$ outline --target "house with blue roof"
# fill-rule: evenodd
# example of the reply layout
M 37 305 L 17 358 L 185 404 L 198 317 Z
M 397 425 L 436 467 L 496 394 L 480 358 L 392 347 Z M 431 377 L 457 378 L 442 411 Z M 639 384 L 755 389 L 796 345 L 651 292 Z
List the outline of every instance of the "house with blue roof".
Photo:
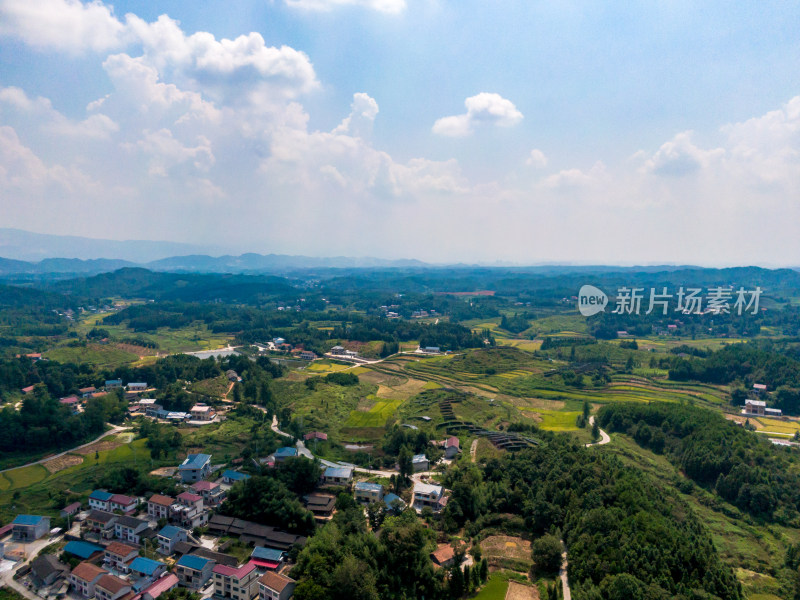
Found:
M 386 506 L 387 511 L 398 513 L 405 509 L 406 504 L 400 497 L 393 493 L 389 493 L 383 497 L 383 501 Z
M 184 554 L 177 562 L 173 571 L 178 577 L 181 585 L 190 589 L 201 589 L 212 576 L 213 569 L 216 563 L 211 559 L 192 554 Z
M 133 582 L 133 586 L 136 591 L 140 591 L 148 586 L 166 572 L 167 568 L 166 564 L 141 556 L 137 556 L 128 566 Z
M 120 379 L 115 379 L 113 380 L 105 380 L 105 387 L 108 391 L 108 389 L 113 389 L 122 387 L 122 380 Z
M 277 549 L 260 546 L 256 546 L 251 554 L 250 561 L 254 563 L 259 567 L 275 571 L 279 570 L 286 558 L 286 552 Z
M 69 541 L 64 547 L 64 552 L 71 554 L 83 560 L 88 560 L 94 558 L 99 553 L 103 553 L 104 549 L 97 545 L 82 541 Z
M 90 509 L 110 511 L 110 501 L 114 494 L 111 493 L 105 490 L 94 490 L 89 497 L 89 505 Z
M 185 542 L 188 538 L 188 532 L 181 528 L 171 525 L 167 525 L 160 530 L 157 535 L 158 545 L 158 552 L 168 556 L 173 554 L 175 546 L 178 542 Z
M 274 456 L 276 463 L 281 462 L 288 458 L 297 457 L 298 453 L 297 448 L 290 446 L 285 446 L 287 447 L 282 447 L 275 451 Z
M 340 467 L 328 467 L 323 474 L 324 483 L 334 485 L 348 485 L 352 482 L 353 474 L 353 467 L 342 466 Z
M 178 468 L 181 478 L 184 483 L 193 483 L 204 479 L 210 474 L 211 464 L 211 454 L 189 454 L 183 462 Z
M 223 474 L 223 483 L 229 484 L 233 484 L 240 481 L 243 481 L 252 477 L 248 474 L 232 470 L 226 470 Z
M 22 542 L 32 542 L 42 537 L 48 533 L 50 528 L 50 518 L 45 516 L 25 515 L 18 515 L 12 522 L 12 540 Z
M 380 502 L 383 498 L 384 493 L 383 486 L 377 483 L 361 482 L 357 482 L 354 486 L 354 493 L 356 501 L 365 503 Z

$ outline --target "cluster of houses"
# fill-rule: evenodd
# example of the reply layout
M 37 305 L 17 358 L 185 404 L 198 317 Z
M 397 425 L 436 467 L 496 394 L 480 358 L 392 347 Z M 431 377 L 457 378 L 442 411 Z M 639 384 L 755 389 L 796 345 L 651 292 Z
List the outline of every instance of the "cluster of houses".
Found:
M 192 453 L 179 465 L 176 475 L 186 489 L 175 497 L 159 494 L 141 498 L 97 489 L 89 495 L 87 512 L 78 501 L 62 509 L 62 516 L 74 517 L 80 524 L 70 530 L 62 555 L 42 554 L 17 572 L 42 596 L 65 594 L 70 589 L 74 598 L 109 600 L 155 600 L 165 592 L 180 586 L 220 600 L 286 600 L 292 596 L 296 583 L 286 575 L 288 554 L 293 547 L 305 545 L 306 538 L 271 527 L 215 513 L 225 498 L 230 486 L 249 478 L 249 474 L 226 469 L 216 481 L 210 481 L 212 467 L 210 454 Z M 335 512 L 336 498 L 334 490 L 344 488 L 352 490 L 356 501 L 365 505 L 382 502 L 387 512 L 400 512 L 406 508 L 404 500 L 373 482 L 354 482 L 354 467 L 346 465 L 325 467 L 318 490 L 303 497 L 306 508 L 313 513 L 318 524 L 330 520 Z M 18 515 L 13 522 L 0 529 L 0 539 L 10 535 L 14 542 L 27 544 L 51 534 L 49 516 Z M 447 496 L 443 487 L 432 483 L 414 482 L 412 506 L 418 513 L 427 508 L 437 513 L 447 505 Z M 227 542 L 220 545 L 197 539 L 192 531 L 201 526 L 212 536 L 239 538 L 240 542 L 254 546 L 250 556 L 243 562 L 224 552 Z M 298 455 L 297 447 L 286 446 L 270 455 L 271 465 Z M 449 456 L 455 456 L 459 449 L 458 438 L 452 437 L 439 443 Z M 422 454 L 414 457 L 414 471 L 428 470 L 428 459 Z M 311 432 L 305 439 L 328 439 L 325 433 Z
M 147 383 L 141 382 L 131 382 L 126 385 L 119 379 L 113 380 L 106 380 L 102 390 L 92 386 L 79 389 L 77 394 L 63 397 L 58 400 L 61 404 L 69 407 L 76 414 L 83 411 L 87 400 L 94 398 L 99 398 L 104 396 L 112 390 L 117 389 L 124 388 L 126 399 L 135 401 L 141 393 L 149 389 Z M 20 389 L 26 395 L 33 392 L 35 386 L 31 385 Z M 26 355 L 31 357 L 38 356 L 41 360 L 41 355 Z
M 129 410 L 132 416 L 143 415 L 158 420 L 158 419 L 170 422 L 188 422 L 191 424 L 203 424 L 216 422 L 217 414 L 215 408 L 204 403 L 197 403 L 188 412 L 174 411 L 167 410 L 154 399 L 148 398 L 141 398 L 131 403 Z

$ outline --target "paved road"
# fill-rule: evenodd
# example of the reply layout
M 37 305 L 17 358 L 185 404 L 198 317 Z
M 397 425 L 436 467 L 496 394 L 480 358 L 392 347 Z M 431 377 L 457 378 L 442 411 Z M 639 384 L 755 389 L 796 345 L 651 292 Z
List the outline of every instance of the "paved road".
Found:
M 24 565 L 28 563 L 47 545 L 60 541 L 64 536 L 60 535 L 52 538 L 46 536 L 34 542 L 24 545 L 28 556 L 25 560 L 18 563 L 10 570 L 0 573 L 0 586 L 8 586 L 31 600 L 42 600 L 36 594 L 13 579 L 13 574 Z
M 476 453 L 478 441 L 477 437 L 472 443 L 470 449 L 470 453 L 472 462 L 474 463 L 476 459 Z
M 561 568 L 559 574 L 562 584 L 563 596 L 563 600 L 571 600 L 571 592 L 569 586 L 567 574 L 568 562 L 566 548 L 562 554 L 562 563 Z M 562 539 L 562 546 L 564 544 Z
M 131 429 L 128 427 L 124 427 L 108 424 L 113 428 L 91 441 L 76 447 L 54 455 L 50 455 L 37 461 L 32 462 L 19 466 L 1 470 L 0 473 L 44 463 L 93 444 L 110 435 Z
M 610 442 L 610 436 L 606 432 L 601 429 L 599 429 L 600 436 L 600 440 L 597 442 L 589 443 L 585 444 L 586 447 L 597 446 L 606 444 Z M 593 415 L 591 415 L 589 421 L 590 426 L 593 426 L 595 418 Z

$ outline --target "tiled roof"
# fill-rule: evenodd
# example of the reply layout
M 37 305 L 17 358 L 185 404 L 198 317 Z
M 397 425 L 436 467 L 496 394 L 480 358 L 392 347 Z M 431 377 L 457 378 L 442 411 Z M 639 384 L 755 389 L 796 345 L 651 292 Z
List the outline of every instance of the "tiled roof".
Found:
M 187 502 L 193 503 L 202 500 L 202 496 L 188 492 L 183 492 L 177 496 L 178 499 Z
M 255 569 L 257 565 L 251 561 L 240 567 L 234 568 L 223 565 L 216 565 L 213 570 L 214 573 L 218 573 L 224 576 L 233 577 L 237 579 L 241 579 L 247 575 Z
M 109 523 L 112 519 L 116 519 L 118 516 L 110 512 L 94 509 L 90 511 L 87 520 L 95 521 L 104 524 Z
M 120 556 L 126 556 L 133 552 L 138 550 L 135 547 L 116 541 L 109 544 L 106 548 L 106 552 Z
M 171 497 L 163 495 L 155 494 L 147 501 L 156 505 L 165 506 L 170 506 L 176 501 Z
M 80 562 L 72 571 L 72 575 L 85 581 L 92 581 L 101 574 L 107 573 L 107 571 L 91 563 L 85 562 Z
M 280 593 L 284 590 L 286 586 L 292 583 L 295 583 L 295 580 L 280 574 L 274 572 L 268 571 L 259 579 L 259 583 L 260 583 L 273 590 Z
M 109 574 L 105 574 L 97 581 L 97 586 L 100 587 L 114 595 L 126 587 L 131 588 L 130 584 L 126 581 L 116 576 Z
M 132 497 L 126 495 L 120 494 L 114 494 L 110 499 L 111 502 L 127 506 L 135 501 L 136 499 Z
M 218 488 L 219 484 L 215 482 L 203 481 L 199 481 L 190 486 L 193 489 L 198 492 L 203 491 L 209 491 Z
M 174 573 L 170 573 L 157 580 L 142 592 L 143 595 L 147 594 L 155 599 L 163 593 L 178 585 L 179 581 L 178 577 Z

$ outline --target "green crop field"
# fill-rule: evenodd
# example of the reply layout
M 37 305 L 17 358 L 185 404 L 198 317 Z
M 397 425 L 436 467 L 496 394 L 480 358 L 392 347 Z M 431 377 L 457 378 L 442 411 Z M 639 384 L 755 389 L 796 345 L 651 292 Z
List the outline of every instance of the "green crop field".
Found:
M 84 347 L 76 347 L 64 346 L 52 349 L 42 355 L 48 359 L 63 363 L 88 364 L 100 367 L 116 367 L 139 360 L 139 356 L 112 346 L 106 346 L 98 344 L 89 344 Z
M 486 584 L 474 598 L 476 600 L 504 600 L 509 586 L 508 579 L 498 575 L 499 574 L 492 574 L 489 578 Z
M 378 400 L 370 409 L 368 412 L 355 410 L 351 412 L 349 417 L 344 426 L 350 428 L 381 427 L 386 423 L 387 419 L 391 417 L 404 401 L 402 400 Z

